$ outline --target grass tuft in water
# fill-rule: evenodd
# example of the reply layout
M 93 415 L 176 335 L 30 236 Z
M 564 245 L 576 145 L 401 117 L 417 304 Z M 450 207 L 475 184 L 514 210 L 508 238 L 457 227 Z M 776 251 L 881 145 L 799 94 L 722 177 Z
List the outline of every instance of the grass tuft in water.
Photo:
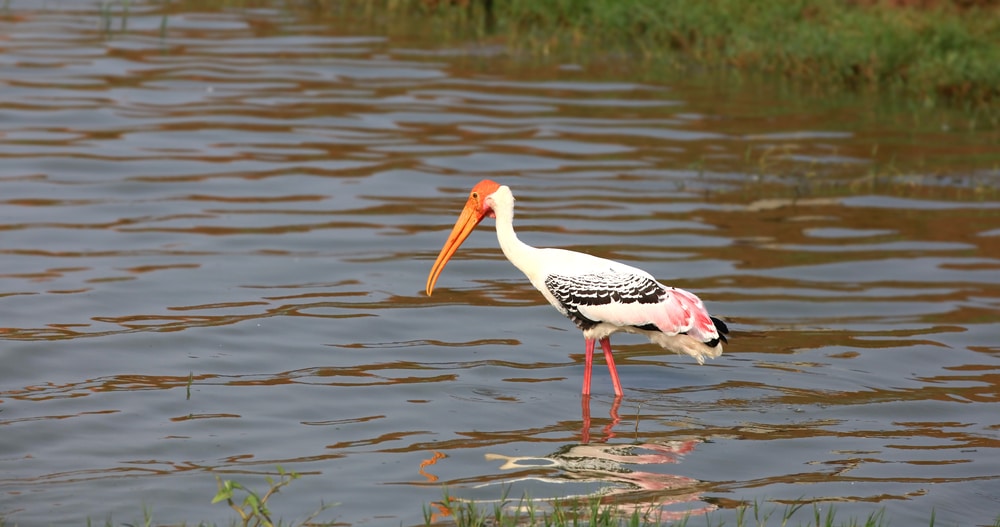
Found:
M 115 7 L 118 6 L 120 13 L 120 24 L 117 33 L 126 33 L 131 4 L 131 0 L 104 0 L 99 5 L 100 30 L 106 39 L 114 36 L 113 23 L 115 15 Z
M 509 497 L 509 488 L 505 488 L 501 499 L 492 501 L 487 505 L 452 497 L 445 488 L 442 501 L 434 507 L 424 506 L 424 526 L 487 527 L 672 527 L 693 527 L 700 524 L 709 527 L 838 527 L 889 527 L 884 508 L 877 510 L 863 519 L 853 518 L 841 521 L 836 518 L 836 508 L 831 505 L 824 509 L 815 503 L 807 522 L 795 519 L 806 503 L 787 504 L 782 511 L 758 502 L 741 506 L 736 509 L 735 525 L 709 514 L 700 519 L 687 517 L 674 521 L 660 521 L 652 507 L 643 513 L 630 507 L 628 512 L 620 505 L 602 503 L 600 498 L 567 502 L 555 500 L 542 506 L 527 495 L 515 503 Z M 928 525 L 935 527 L 935 515 L 932 510 Z M 999 516 L 992 527 L 1000 527 Z M 435 508 L 445 514 L 434 513 Z
M 269 501 L 283 488 L 301 476 L 297 473 L 285 471 L 282 467 L 278 465 L 277 470 L 279 476 L 277 480 L 273 479 L 269 476 L 264 479 L 268 485 L 267 490 L 261 495 L 233 480 L 227 480 L 217 477 L 218 491 L 212 500 L 213 504 L 225 501 L 239 516 L 241 520 L 239 524 L 243 527 L 274 527 L 284 525 L 280 520 L 276 523 L 272 519 L 272 514 L 268 506 Z M 321 504 L 320 508 L 305 519 L 300 525 L 316 525 L 313 521 L 319 514 L 337 504 Z M 243 500 L 239 501 L 237 494 L 244 494 Z

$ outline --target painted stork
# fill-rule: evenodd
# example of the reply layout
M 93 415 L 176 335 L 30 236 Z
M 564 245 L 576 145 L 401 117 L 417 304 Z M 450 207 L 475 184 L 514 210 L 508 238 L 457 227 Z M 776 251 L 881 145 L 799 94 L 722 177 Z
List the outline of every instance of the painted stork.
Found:
M 485 217 L 495 218 L 497 238 L 505 257 L 524 274 L 545 299 L 583 331 L 586 345 L 585 368 L 582 393 L 589 396 L 595 343 L 600 342 L 617 397 L 623 394 L 609 340 L 611 334 L 620 331 L 644 335 L 664 349 L 689 355 L 703 365 L 705 357 L 715 358 L 721 354 L 728 330 L 724 322 L 709 315 L 700 299 L 692 293 L 661 284 L 647 272 L 615 261 L 561 249 L 532 247 L 520 241 L 513 228 L 514 198 L 510 189 L 490 180 L 483 180 L 472 189 L 467 202 L 434 264 L 427 279 L 426 292 L 430 296 L 441 272 L 462 243 Z

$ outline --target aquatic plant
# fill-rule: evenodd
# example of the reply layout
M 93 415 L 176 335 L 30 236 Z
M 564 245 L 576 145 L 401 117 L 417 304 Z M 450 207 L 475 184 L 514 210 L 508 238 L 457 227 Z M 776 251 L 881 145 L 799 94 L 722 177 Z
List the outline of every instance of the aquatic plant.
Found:
M 283 525 L 280 521 L 276 523 L 272 520 L 272 515 L 268 505 L 269 500 L 283 488 L 287 486 L 293 481 L 300 478 L 300 474 L 286 471 L 279 465 L 276 470 L 279 476 L 277 481 L 269 476 L 264 479 L 269 486 L 263 495 L 258 493 L 233 480 L 224 480 L 217 476 L 218 491 L 212 500 L 213 504 L 225 501 L 240 517 L 242 527 L 273 527 Z M 300 525 L 314 525 L 312 520 L 321 513 L 336 504 L 321 504 L 320 508 L 306 518 Z M 236 496 L 239 492 L 245 496 L 241 502 Z
M 501 499 L 492 501 L 488 507 L 473 501 L 454 498 L 445 490 L 443 500 L 435 504 L 439 514 L 429 507 L 424 508 L 425 526 L 453 525 L 457 527 L 510 527 L 533 526 L 556 527 L 580 526 L 599 527 L 688 527 L 702 523 L 689 515 L 675 521 L 663 521 L 652 507 L 644 511 L 613 504 L 602 504 L 599 498 L 565 503 L 556 500 L 546 505 L 526 496 L 515 502 L 508 497 L 509 488 L 505 488 Z M 734 527 L 766 527 L 770 526 L 791 527 L 889 527 L 884 509 L 878 509 L 862 519 L 856 518 L 838 521 L 835 506 L 822 507 L 814 502 L 811 515 L 806 523 L 792 519 L 805 507 L 805 503 L 787 504 L 783 510 L 756 501 L 737 506 Z M 730 524 L 707 513 L 703 518 L 705 527 L 720 527 Z M 932 510 L 928 523 L 931 527 L 935 526 L 935 516 Z M 1000 527 L 1000 516 L 993 525 Z

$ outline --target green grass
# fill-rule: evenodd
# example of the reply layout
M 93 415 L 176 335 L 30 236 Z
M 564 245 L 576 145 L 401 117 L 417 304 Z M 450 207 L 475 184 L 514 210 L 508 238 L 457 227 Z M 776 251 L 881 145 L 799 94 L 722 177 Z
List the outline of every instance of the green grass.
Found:
M 663 521 L 653 507 L 641 511 L 616 505 L 603 505 L 599 499 L 581 501 L 544 503 L 524 497 L 516 501 L 510 500 L 505 493 L 502 498 L 485 506 L 472 501 L 455 499 L 446 493 L 436 508 L 428 507 L 424 508 L 425 526 L 484 527 L 525 527 L 529 526 L 560 527 L 694 527 L 698 526 L 713 527 L 733 526 L 738 527 L 887 527 L 891 524 L 886 517 L 884 509 L 880 509 L 863 518 L 838 519 L 835 506 L 827 504 L 824 509 L 814 503 L 810 512 L 804 503 L 784 506 L 783 510 L 775 506 L 757 503 L 741 505 L 735 509 L 735 523 L 729 523 L 713 514 L 696 517 L 687 517 L 674 521 Z M 935 527 L 935 515 L 932 510 L 926 524 Z M 447 516 L 441 518 L 435 511 L 447 511 Z M 992 525 L 1000 527 L 1000 516 Z
M 238 524 L 242 527 L 275 527 L 283 525 L 297 525 L 284 523 L 280 520 L 276 522 L 272 519 L 272 514 L 268 505 L 270 500 L 283 488 L 300 478 L 300 474 L 285 471 L 282 467 L 277 466 L 278 480 L 270 477 L 265 478 L 268 488 L 262 493 L 256 492 L 233 480 L 227 480 L 217 477 L 218 491 L 212 500 L 212 504 L 224 502 L 237 513 L 240 519 Z M 324 525 L 313 521 L 322 512 L 335 505 L 331 504 L 323 504 L 298 525 Z
M 440 35 L 487 36 L 482 19 L 489 17 L 496 36 L 515 52 L 596 60 L 621 54 L 647 61 L 650 68 L 708 68 L 782 74 L 806 83 L 852 89 L 891 90 L 908 93 L 931 103 L 942 100 L 978 105 L 997 103 L 1000 96 L 1000 7 L 959 9 L 948 2 L 926 9 L 889 7 L 879 4 L 863 7 L 844 0 L 577 0 L 495 0 L 488 16 L 481 0 L 472 0 L 469 8 L 445 1 L 411 0 L 362 0 L 343 2 L 318 2 L 317 8 L 361 13 L 390 28 L 406 28 L 406 21 L 419 32 L 431 27 Z
M 654 506 L 640 508 L 602 503 L 600 499 L 535 500 L 527 496 L 515 501 L 508 497 L 509 487 L 506 487 L 500 499 L 485 504 L 452 497 L 445 488 L 442 501 L 423 507 L 424 527 L 694 527 L 703 525 L 707 527 L 884 527 L 891 525 L 882 508 L 863 518 L 837 519 L 835 506 L 826 503 L 825 511 L 816 503 L 810 512 L 804 503 L 786 505 L 780 510 L 777 505 L 756 503 L 735 506 L 735 523 L 730 524 L 715 513 L 688 517 L 673 521 L 664 521 Z M 277 479 L 266 477 L 267 489 L 255 491 L 236 481 L 216 477 L 218 491 L 210 502 L 227 504 L 238 516 L 227 525 L 245 527 L 311 527 L 341 525 L 341 523 L 317 521 L 317 516 L 337 504 L 322 504 L 302 521 L 294 522 L 273 519 L 268 503 L 300 477 L 298 473 L 286 471 L 279 466 Z M 175 525 L 185 526 L 189 524 L 163 524 L 155 521 L 152 507 L 143 506 L 141 521 L 129 523 L 115 523 L 110 517 L 102 523 L 85 520 L 85 526 L 101 525 L 105 527 Z M 935 515 L 932 510 L 926 524 L 935 527 Z M 0 527 L 17 526 L 0 517 Z M 993 527 L 1000 527 L 1000 515 L 994 520 Z M 194 525 L 206 527 L 213 524 L 200 522 Z M 805 522 L 795 516 L 806 516 Z
M 1000 2 L 986 2 L 989 6 L 960 8 L 958 0 L 942 0 L 927 8 L 893 7 L 888 0 L 328 0 L 299 2 L 292 0 L 178 0 L 166 10 L 231 10 L 278 5 L 291 15 L 313 21 L 396 36 L 423 38 L 432 35 L 435 42 L 466 42 L 472 39 L 503 46 L 512 56 L 530 56 L 537 59 L 615 65 L 624 57 L 650 73 L 701 70 L 736 72 L 741 75 L 781 75 L 808 86 L 834 90 L 885 91 L 910 97 L 929 107 L 945 101 L 971 110 L 1000 107 L 1000 24 Z M 122 14 L 122 31 L 131 0 L 102 0 L 102 28 L 111 33 L 113 13 Z

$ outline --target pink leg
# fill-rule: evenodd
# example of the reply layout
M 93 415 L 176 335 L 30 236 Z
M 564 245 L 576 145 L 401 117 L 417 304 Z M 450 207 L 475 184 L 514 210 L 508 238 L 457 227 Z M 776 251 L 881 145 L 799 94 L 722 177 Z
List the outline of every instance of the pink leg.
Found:
M 595 347 L 595 340 L 591 339 L 586 339 L 585 370 L 582 391 L 582 395 L 590 395 L 591 378 L 592 374 L 593 359 L 593 355 Z
M 585 394 L 581 398 L 582 419 L 581 442 L 583 444 L 589 443 L 590 439 L 591 416 L 590 407 L 590 396 Z
M 618 412 L 622 399 L 620 395 L 615 397 L 609 413 L 611 420 L 603 429 L 604 434 L 604 438 L 603 442 L 606 442 L 616 436 L 612 429 L 620 423 L 620 418 Z
M 620 422 L 620 418 L 618 413 L 622 398 L 621 396 L 616 396 L 613 401 L 609 414 L 611 418 L 607 425 L 603 427 L 603 437 L 601 442 L 606 442 L 616 436 L 613 430 Z M 590 440 L 591 414 L 590 405 L 590 395 L 581 396 L 582 419 L 581 444 L 588 444 Z M 636 456 L 627 456 L 630 457 L 638 457 Z M 626 460 L 624 462 L 631 462 Z
M 612 353 L 609 337 L 606 337 L 600 340 L 601 345 L 613 384 L 616 397 L 617 396 L 622 396 L 623 392 Z M 588 380 L 588 386 L 589 388 L 589 377 Z

